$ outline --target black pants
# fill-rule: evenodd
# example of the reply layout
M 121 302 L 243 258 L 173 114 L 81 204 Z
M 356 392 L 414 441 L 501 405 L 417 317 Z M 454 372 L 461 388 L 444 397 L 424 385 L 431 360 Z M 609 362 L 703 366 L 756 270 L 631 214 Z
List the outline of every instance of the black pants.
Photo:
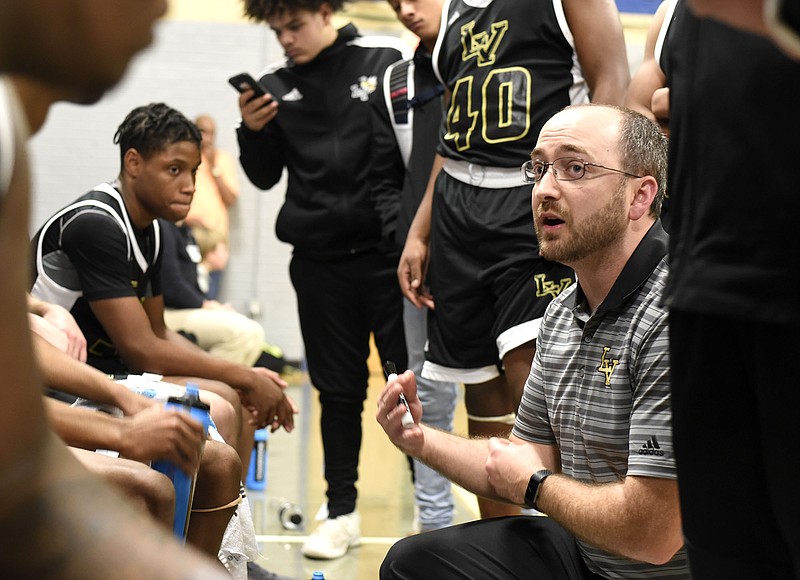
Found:
M 800 384 L 796 370 L 800 357 L 800 339 L 796 328 L 786 325 L 769 325 L 671 310 L 670 315 L 673 423 L 684 533 L 694 580 L 714 579 L 783 580 L 800 579 Z
M 376 345 L 382 360 L 394 360 L 399 371 L 406 368 L 407 358 L 402 319 L 402 297 L 396 275 L 397 260 L 375 252 L 367 252 L 332 261 L 318 261 L 303 257 L 293 256 L 290 268 L 291 278 L 297 294 L 299 314 L 310 378 L 319 395 L 322 412 L 321 424 L 329 514 L 332 518 L 352 512 L 355 508 L 359 458 L 362 436 L 361 418 L 369 374 L 367 363 L 370 333 L 374 333 Z
M 390 549 L 380 569 L 380 580 L 600 580 L 598 576 L 588 570 L 578 549 L 574 537 L 549 518 L 533 516 L 512 516 L 471 522 L 403 538 Z

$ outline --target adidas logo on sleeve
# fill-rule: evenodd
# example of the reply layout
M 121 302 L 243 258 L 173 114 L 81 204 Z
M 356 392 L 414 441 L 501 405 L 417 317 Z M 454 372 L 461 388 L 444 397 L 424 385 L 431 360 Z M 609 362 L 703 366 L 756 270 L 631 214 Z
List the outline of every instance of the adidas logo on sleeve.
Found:
M 660 446 L 655 435 L 653 435 L 643 444 L 638 453 L 641 455 L 645 455 L 664 456 L 664 451 L 660 447 Z

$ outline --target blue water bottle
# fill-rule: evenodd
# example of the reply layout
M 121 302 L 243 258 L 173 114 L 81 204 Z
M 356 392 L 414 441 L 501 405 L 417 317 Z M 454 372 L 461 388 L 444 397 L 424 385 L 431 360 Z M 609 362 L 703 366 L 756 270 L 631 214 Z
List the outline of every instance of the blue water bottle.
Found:
M 166 460 L 152 461 L 152 468 L 166 475 L 172 482 L 175 488 L 176 498 L 173 531 L 175 536 L 180 540 L 185 541 L 188 526 L 196 479 L 196 473 L 186 473 L 170 461 Z M 210 407 L 199 399 L 199 390 L 197 385 L 193 383 L 188 383 L 183 397 L 170 397 L 165 406 L 169 409 L 176 409 L 191 414 L 192 418 L 203 424 L 204 433 L 207 433 L 211 422 L 209 411 Z
M 268 428 L 255 430 L 254 444 L 251 455 L 246 482 L 246 488 L 253 490 L 265 490 L 266 484 L 268 443 L 269 435 Z

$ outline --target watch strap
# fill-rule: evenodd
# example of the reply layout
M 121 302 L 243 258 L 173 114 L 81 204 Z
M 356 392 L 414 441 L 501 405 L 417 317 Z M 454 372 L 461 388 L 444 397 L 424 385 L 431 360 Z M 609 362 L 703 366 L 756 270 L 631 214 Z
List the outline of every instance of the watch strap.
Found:
M 528 484 L 525 496 L 525 505 L 535 510 L 540 511 L 537 505 L 538 498 L 542 482 L 554 472 L 546 469 L 542 469 L 533 473 L 528 483 Z

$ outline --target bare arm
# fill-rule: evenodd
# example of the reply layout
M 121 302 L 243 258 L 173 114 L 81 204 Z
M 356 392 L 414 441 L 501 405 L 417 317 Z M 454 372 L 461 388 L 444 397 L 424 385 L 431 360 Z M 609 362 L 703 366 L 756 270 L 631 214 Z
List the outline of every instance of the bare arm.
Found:
M 596 103 L 622 105 L 630 77 L 622 26 L 614 0 L 562 0 L 567 21 L 572 32 L 579 61 L 591 93 L 591 100 Z
M 69 347 L 69 342 L 67 336 L 59 329 L 37 314 L 29 313 L 28 317 L 31 331 L 36 335 L 40 337 L 46 341 L 61 352 L 68 353 Z
M 709 17 L 724 21 L 728 24 L 748 31 L 765 35 L 769 34 L 764 24 L 763 13 L 763 0 L 689 0 L 690 6 L 698 17 Z
M 227 208 L 235 204 L 239 195 L 238 181 L 235 164 L 230 156 L 225 151 L 215 150 L 213 163 L 218 171 L 213 176 L 215 182 L 221 199 Z
M 420 423 L 423 411 L 417 392 L 415 377 L 413 371 L 407 371 L 387 384 L 379 398 L 376 418 L 392 442 L 405 453 L 419 459 L 465 489 L 483 497 L 522 504 L 522 500 L 506 496 L 493 485 L 486 468 L 490 453 L 491 440 L 465 438 L 458 435 L 437 430 Z M 553 446 L 537 445 L 525 443 L 527 450 L 540 464 L 558 471 L 557 452 Z M 405 407 L 396 405 L 401 391 L 405 395 L 415 420 L 415 425 L 407 429 L 401 422 Z
M 663 24 L 667 7 L 667 2 L 663 1 L 657 10 L 648 29 L 642 63 L 632 79 L 625 98 L 625 106 L 639 112 L 662 125 L 662 130 L 667 127 L 668 117 L 668 107 L 665 111 L 663 105 L 663 100 L 659 100 L 662 109 L 657 112 L 653 110 L 655 93 L 666 86 L 666 78 L 655 56 L 656 43 Z M 662 98 L 665 94 L 661 92 L 657 98 Z
M 585 484 L 561 473 L 558 447 L 524 441 L 512 435 L 510 439 L 467 439 L 421 425 L 422 407 L 418 397 L 413 372 L 407 371 L 397 379 L 387 384 L 379 398 L 376 418 L 393 443 L 404 452 L 423 461 L 456 483 L 478 495 L 522 505 L 530 476 L 536 471 L 547 468 L 557 474 L 547 478 L 540 489 L 538 507 L 580 539 L 609 552 L 656 564 L 668 561 L 683 544 L 676 480 L 630 476 L 619 482 L 606 484 Z M 415 420 L 414 427 L 404 429 L 401 420 L 405 408 L 396 404 L 401 391 L 405 394 Z
M 227 152 L 217 148 L 211 143 L 207 148 L 204 142 L 202 151 L 203 161 L 203 165 L 209 167 L 220 198 L 225 207 L 229 207 L 233 205 L 239 197 L 239 181 L 236 175 L 236 166 L 232 158 Z M 190 225 L 196 225 L 191 222 Z
M 87 356 L 87 345 L 86 340 L 76 321 L 68 311 L 61 306 L 40 300 L 27 293 L 27 299 L 29 312 L 39 316 L 65 335 L 67 343 L 67 347 L 65 352 L 74 358 L 85 363 Z
M 592 545 L 611 553 L 654 564 L 660 564 L 669 561 L 683 544 L 676 480 L 651 477 L 630 476 L 617 482 L 597 484 L 584 483 L 559 473 L 556 447 L 530 443 L 512 435 L 509 440 L 493 438 L 489 441 L 490 454 L 486 462 L 487 478 L 500 497 L 517 504 L 523 504 L 529 479 L 534 472 L 546 467 L 555 473 L 542 483 L 538 494 L 537 507 L 577 537 Z
M 4 499 L 0 503 L 0 543 L 5 546 L 14 546 L 14 550 L 0 550 L 0 566 L 8 577 L 33 577 L 44 579 L 144 578 L 229 580 L 231 576 L 216 563 L 191 547 L 178 544 L 170 533 L 155 523 L 149 515 L 135 511 L 126 499 L 83 467 L 56 436 L 48 432 L 34 463 L 24 461 L 25 477 L 20 483 L 20 493 L 10 494 L 6 485 L 1 485 Z
M 224 381 L 238 392 L 244 406 L 250 410 L 259 425 L 283 426 L 288 430 L 293 429 L 293 407 L 283 391 L 283 385 L 278 384 L 273 377 L 256 372 L 250 368 L 234 364 L 213 356 L 186 341 L 173 340 L 163 321 L 163 299 L 159 296 L 145 300 L 143 308 L 137 297 L 125 297 L 92 301 L 91 308 L 126 362 L 131 368 L 166 375 L 183 375 Z
M 134 414 L 139 411 L 156 404 L 148 399 L 132 392 L 123 386 L 116 383 L 99 371 L 88 365 L 75 360 L 59 350 L 37 335 L 33 335 L 35 354 L 47 386 L 68 392 L 77 396 L 118 407 L 126 414 Z
M 604 550 L 630 558 L 655 564 L 662 564 L 670 560 L 683 544 L 678 494 L 677 481 L 659 478 L 630 476 L 617 483 L 601 484 L 585 484 L 563 475 L 556 475 L 547 478 L 540 489 L 538 505 L 543 511 L 577 537 Z
M 429 308 L 434 308 L 433 297 L 423 288 L 429 259 L 428 253 L 431 223 L 431 215 L 435 183 L 445 159 L 437 153 L 434 161 L 427 187 L 408 232 L 406 242 L 399 263 L 397 272 L 399 284 L 404 295 L 418 308 L 425 306 Z
M 145 462 L 157 459 L 169 459 L 186 472 L 195 472 L 199 467 L 201 446 L 204 436 L 202 425 L 185 413 L 154 406 L 132 417 L 119 418 L 89 409 L 72 407 L 56 400 L 45 398 L 46 406 L 53 429 L 68 445 L 90 450 L 107 449 L 118 451 L 121 457 Z

